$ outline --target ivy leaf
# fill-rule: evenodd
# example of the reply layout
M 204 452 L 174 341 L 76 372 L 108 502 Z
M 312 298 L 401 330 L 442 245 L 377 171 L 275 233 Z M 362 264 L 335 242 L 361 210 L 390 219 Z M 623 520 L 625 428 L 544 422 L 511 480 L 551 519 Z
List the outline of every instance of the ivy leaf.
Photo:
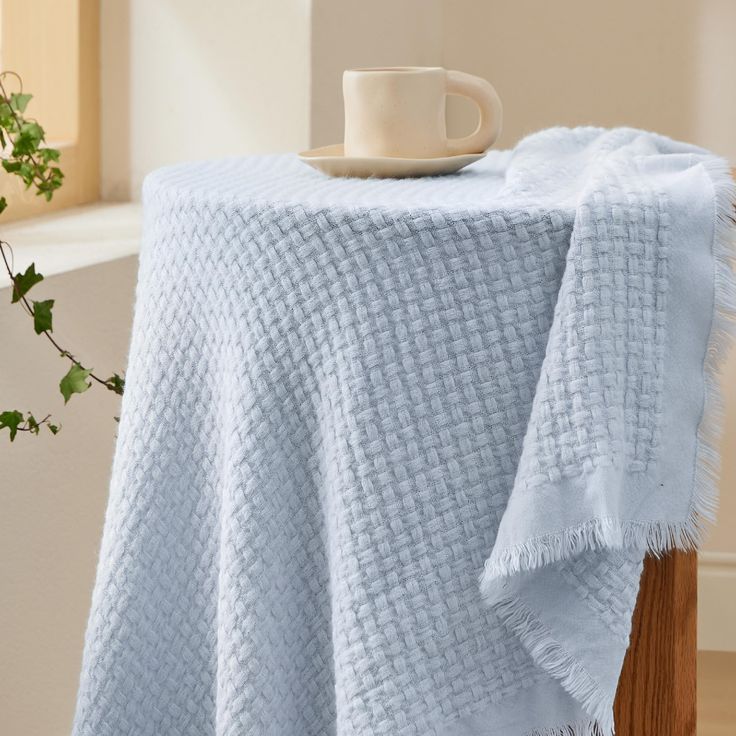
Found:
M 19 136 L 15 139 L 12 152 L 12 156 L 16 158 L 33 154 L 37 149 L 44 138 L 44 131 L 42 127 L 34 121 L 24 121 L 21 126 Z
M 12 303 L 18 302 L 34 285 L 40 282 L 44 278 L 42 274 L 36 273 L 35 268 L 35 263 L 31 263 L 23 274 L 17 273 L 13 279 L 14 283 L 12 299 Z
M 32 301 L 33 307 L 34 329 L 37 335 L 47 331 L 52 333 L 52 310 L 55 300 L 51 299 L 42 301 Z
M 0 124 L 5 130 L 13 127 L 14 120 L 13 118 L 12 109 L 5 99 L 0 99 Z
M 16 410 L 11 411 L 5 411 L 0 414 L 0 429 L 7 428 L 9 429 L 11 443 L 15 439 L 19 426 L 24 420 L 23 414 Z
M 8 173 L 15 173 L 20 171 L 21 166 L 21 162 L 9 159 L 2 159 L 2 165 L 3 169 Z
M 33 415 L 29 412 L 27 419 L 27 426 L 28 430 L 33 434 L 37 435 L 39 434 L 40 426 L 38 422 Z
M 47 424 L 48 428 L 53 435 L 56 435 L 59 431 L 61 427 L 60 425 L 57 425 L 49 423 Z
M 40 143 L 44 138 L 44 130 L 35 120 L 29 120 L 22 123 L 20 131 L 22 136 L 25 136 L 36 144 Z
M 0 197 L 0 213 L 1 213 L 6 209 L 7 205 L 7 201 L 5 197 Z
M 106 379 L 105 383 L 108 389 L 113 392 L 119 395 L 123 394 L 125 385 L 125 381 L 123 377 L 116 373 L 113 374 L 113 375 Z
M 10 98 L 10 107 L 17 112 L 21 113 L 25 112 L 26 107 L 32 98 L 32 94 L 15 93 L 11 93 Z
M 27 185 L 31 184 L 33 181 L 34 169 L 34 165 L 31 163 L 26 161 L 22 161 L 18 169 L 18 172 L 23 180 Z
M 59 387 L 66 404 L 74 393 L 82 393 L 89 389 L 92 383 L 86 381 L 92 370 L 85 369 L 75 362 L 65 376 L 61 379 Z
M 43 148 L 39 150 L 39 155 L 42 160 L 46 163 L 50 161 L 58 161 L 60 157 L 60 153 L 59 150 L 51 148 Z

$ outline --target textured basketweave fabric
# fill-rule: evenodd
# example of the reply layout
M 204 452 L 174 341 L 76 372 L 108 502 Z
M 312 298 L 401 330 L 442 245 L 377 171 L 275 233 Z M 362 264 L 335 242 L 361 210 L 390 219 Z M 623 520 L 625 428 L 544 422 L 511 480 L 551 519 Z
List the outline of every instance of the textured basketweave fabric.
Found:
M 730 181 L 725 163 L 702 150 L 641 131 L 585 129 L 542 132 L 455 175 L 421 180 L 331 180 L 290 156 L 264 156 L 176 166 L 151 174 L 144 187 L 145 229 L 130 359 L 99 568 L 88 629 L 74 733 L 78 736 L 497 736 L 611 733 L 613 696 L 626 647 L 644 552 L 694 547 L 715 503 L 716 370 L 724 351 L 735 291 L 728 268 Z

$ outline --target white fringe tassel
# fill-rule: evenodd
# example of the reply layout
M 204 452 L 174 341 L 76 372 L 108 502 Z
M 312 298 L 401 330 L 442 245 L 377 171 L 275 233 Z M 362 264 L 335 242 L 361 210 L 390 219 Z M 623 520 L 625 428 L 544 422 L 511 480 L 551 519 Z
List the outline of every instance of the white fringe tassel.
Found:
M 602 736 L 600 729 L 594 721 L 584 721 L 562 726 L 548 728 L 527 732 L 526 736 Z
M 481 576 L 481 592 L 525 645 L 536 662 L 560 682 L 595 720 L 531 732 L 528 736 L 599 736 L 613 734 L 613 704 L 576 660 L 552 637 L 532 611 L 517 599 L 508 597 L 504 590 L 503 579 L 525 570 L 532 570 L 591 550 L 631 548 L 642 549 L 657 557 L 674 549 L 688 551 L 697 549 L 702 542 L 707 525 L 715 521 L 718 502 L 718 481 L 720 466 L 718 446 L 723 424 L 724 409 L 719 382 L 719 375 L 732 341 L 736 335 L 736 282 L 733 271 L 736 187 L 726 160 L 709 157 L 703 163 L 714 185 L 716 210 L 713 255 L 715 263 L 713 318 L 703 367 L 704 381 L 703 411 L 697 432 L 696 463 L 693 492 L 687 518 L 677 523 L 649 521 L 625 521 L 609 518 L 598 518 L 557 534 L 532 539 L 522 544 L 491 554 Z

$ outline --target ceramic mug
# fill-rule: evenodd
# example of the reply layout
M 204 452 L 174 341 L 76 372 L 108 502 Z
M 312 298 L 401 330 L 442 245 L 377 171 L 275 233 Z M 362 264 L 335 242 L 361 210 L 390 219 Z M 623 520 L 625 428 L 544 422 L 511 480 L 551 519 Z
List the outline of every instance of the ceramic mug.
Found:
M 500 134 L 502 114 L 501 102 L 493 86 L 484 79 L 463 72 L 446 70 L 440 67 L 389 67 L 346 70 L 343 76 L 343 87 L 345 118 L 344 154 L 348 157 L 376 157 L 433 158 L 483 152 L 493 144 Z M 463 138 L 447 138 L 445 112 L 447 94 L 468 97 L 476 103 L 479 111 L 479 122 L 475 132 Z

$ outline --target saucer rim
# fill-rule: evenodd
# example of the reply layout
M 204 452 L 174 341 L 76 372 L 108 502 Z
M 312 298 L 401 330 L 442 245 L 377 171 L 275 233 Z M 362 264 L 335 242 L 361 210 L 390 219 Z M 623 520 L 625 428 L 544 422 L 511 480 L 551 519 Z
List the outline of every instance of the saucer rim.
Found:
M 486 156 L 488 152 L 455 154 L 447 156 L 417 158 L 385 156 L 381 157 L 355 156 L 345 156 L 344 151 L 344 143 L 336 143 L 301 151 L 297 154 L 299 158 L 307 161 L 326 160 L 335 160 L 359 162 L 399 162 L 416 164 L 423 162 L 455 162 L 466 159 L 478 160 Z

